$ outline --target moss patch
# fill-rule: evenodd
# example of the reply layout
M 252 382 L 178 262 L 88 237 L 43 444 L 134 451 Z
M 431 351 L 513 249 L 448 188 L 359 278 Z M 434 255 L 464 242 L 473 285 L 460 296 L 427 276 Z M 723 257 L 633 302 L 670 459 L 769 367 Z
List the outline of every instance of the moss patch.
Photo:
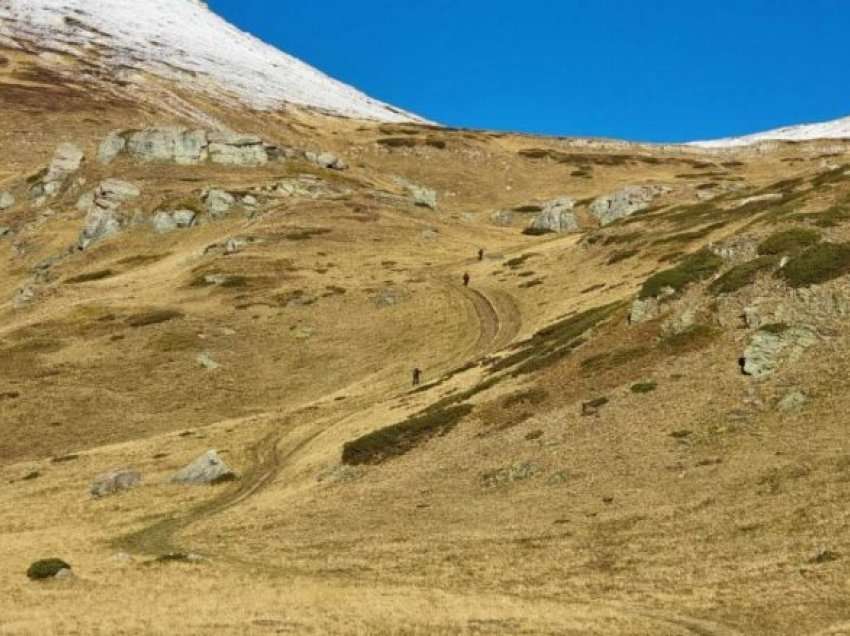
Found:
M 776 256 L 762 256 L 732 268 L 715 281 L 709 286 L 709 290 L 716 295 L 732 293 L 742 288 L 752 284 L 755 280 L 759 273 L 774 269 L 778 264 L 780 259 Z
M 28 578 L 35 580 L 42 580 L 55 577 L 60 571 L 66 569 L 70 570 L 71 566 L 63 560 L 56 558 L 50 558 L 37 561 L 31 564 L 27 571 Z
M 649 381 L 633 384 L 630 388 L 632 393 L 640 394 L 644 394 L 652 392 L 657 389 L 657 383 L 654 381 Z
M 708 250 L 703 249 L 682 259 L 675 267 L 656 273 L 645 281 L 640 292 L 640 298 L 644 299 L 660 295 L 661 291 L 666 288 L 672 288 L 676 294 L 692 283 L 707 279 L 719 270 L 723 262 L 721 258 Z
M 850 273 L 850 244 L 823 243 L 811 247 L 789 260 L 785 267 L 778 271 L 778 275 L 790 286 L 796 288 L 823 283 Z
M 807 228 L 791 228 L 773 234 L 759 244 L 758 249 L 758 255 L 791 255 L 796 254 L 820 242 L 821 238 L 820 233 L 815 230 Z

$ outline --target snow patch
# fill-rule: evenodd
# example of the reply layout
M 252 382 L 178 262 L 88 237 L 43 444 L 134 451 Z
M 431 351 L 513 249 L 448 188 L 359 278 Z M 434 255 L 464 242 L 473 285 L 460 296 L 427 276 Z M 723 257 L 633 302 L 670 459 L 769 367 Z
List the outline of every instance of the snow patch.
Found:
M 706 148 L 726 148 L 746 146 L 766 141 L 803 141 L 821 139 L 850 139 L 850 117 L 847 117 L 826 122 L 785 127 L 745 136 L 725 138 L 716 140 L 692 142 L 688 145 Z
M 178 81 L 181 86 L 220 96 L 222 89 L 232 94 L 245 104 L 261 110 L 277 109 L 287 103 L 316 108 L 337 115 L 391 122 L 425 121 L 416 116 L 373 99 L 353 88 L 327 76 L 316 69 L 238 29 L 215 14 L 200 0 L 1 0 L 0 5 L 0 43 L 27 48 L 30 41 L 38 49 L 58 51 L 90 59 L 95 52 L 104 66 L 123 80 L 141 83 L 140 71 Z

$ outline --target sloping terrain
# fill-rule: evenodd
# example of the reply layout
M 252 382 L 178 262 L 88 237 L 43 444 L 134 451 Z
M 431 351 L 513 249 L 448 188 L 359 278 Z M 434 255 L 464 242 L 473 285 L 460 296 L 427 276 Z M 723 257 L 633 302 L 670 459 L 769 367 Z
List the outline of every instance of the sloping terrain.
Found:
M 185 109 L 97 89 L 50 69 L 79 61 L 65 50 L 48 64 L 27 50 L 0 51 L 0 143 L 11 151 L 0 163 L 0 604 L 0 633 L 800 634 L 848 633 L 850 446 L 847 434 L 850 291 L 850 144 L 820 140 L 712 149 L 534 137 L 335 117 L 306 109 L 262 113 L 215 100 L 182 81 L 150 75 L 147 90 L 179 97 Z M 213 448 L 237 476 L 194 487 L 170 482 L 173 474 Z M 88 494 L 96 476 L 127 467 L 141 474 L 141 485 L 100 498 Z M 28 581 L 30 563 L 52 556 L 72 565 L 72 578 Z M 411 386 L 413 368 L 422 370 L 421 385 Z

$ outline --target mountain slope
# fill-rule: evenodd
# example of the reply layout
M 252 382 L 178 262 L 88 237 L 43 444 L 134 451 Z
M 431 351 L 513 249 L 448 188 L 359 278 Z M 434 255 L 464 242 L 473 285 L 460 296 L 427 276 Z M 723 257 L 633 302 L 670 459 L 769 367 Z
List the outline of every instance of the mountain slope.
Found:
M 277 109 L 288 103 L 315 108 L 343 116 L 392 122 L 422 121 L 417 117 L 375 100 L 232 26 L 197 0 L 149 0 L 142 11 L 133 0 L 99 0 L 96 4 L 86 0 L 12 0 L 0 4 L 0 47 L 51 52 L 40 56 L 47 63 L 59 53 L 70 56 L 88 67 L 107 72 L 110 78 L 141 85 L 147 74 L 180 82 L 182 87 L 219 95 L 224 90 L 254 108 L 265 110 Z M 54 70 L 80 74 L 64 61 L 54 60 Z
M 714 140 L 693 142 L 689 145 L 707 148 L 717 148 L 740 147 L 750 145 L 764 141 L 804 141 L 820 139 L 845 139 L 850 138 L 850 116 L 830 121 L 811 124 L 798 125 L 779 128 L 764 132 L 738 137 L 731 137 Z

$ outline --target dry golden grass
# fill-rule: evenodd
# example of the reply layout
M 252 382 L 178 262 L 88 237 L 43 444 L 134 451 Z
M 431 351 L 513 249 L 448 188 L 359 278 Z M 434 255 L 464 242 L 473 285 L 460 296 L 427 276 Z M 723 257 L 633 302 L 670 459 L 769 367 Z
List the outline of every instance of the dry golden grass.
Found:
M 258 116 L 183 96 L 233 128 L 285 144 L 334 150 L 353 165 L 344 175 L 318 173 L 352 192 L 336 200 L 282 200 L 254 219 L 237 212 L 222 220 L 160 237 L 144 226 L 54 263 L 35 303 L 17 308 L 11 300 L 39 263 L 66 250 L 81 228 L 75 198 L 104 177 L 119 177 L 141 185 L 143 214 L 212 185 L 245 191 L 310 168 L 276 163 L 260 169 L 142 165 L 123 160 L 107 168 L 88 162 L 80 175 L 87 179 L 41 211 L 20 205 L 0 218 L 17 232 L 0 246 L 0 634 L 101 633 L 151 634 L 270 633 L 837 634 L 847 632 L 849 445 L 844 424 L 850 355 L 844 331 L 832 327 L 814 351 L 763 383 L 743 377 L 737 364 L 748 333 L 727 327 L 700 341 L 664 340 L 659 321 L 628 328 L 624 309 L 650 274 L 671 266 L 664 259 L 745 233 L 754 240 L 771 234 L 795 211 L 818 212 L 847 196 L 847 179 L 807 189 L 837 144 L 798 144 L 729 153 L 380 125 L 325 118 L 299 110 Z M 75 140 L 91 156 L 108 130 L 179 121 L 126 104 L 110 103 L 97 111 L 75 96 L 61 108 L 10 108 L 0 127 L 0 142 L 22 148 L 0 168 L 4 188 L 44 166 L 58 141 Z M 676 185 L 657 209 L 614 226 L 571 236 L 528 237 L 520 233 L 527 216 L 508 229 L 489 224 L 489 213 L 567 194 L 582 200 L 634 182 Z M 452 400 L 474 407 L 458 427 L 376 467 L 342 466 L 343 444 Z M 561 359 L 518 377 L 492 369 L 521 343 L 559 320 L 614 303 L 624 303 Z M 213 488 L 187 489 L 167 484 L 168 476 L 208 448 L 218 448 L 242 479 Z M 123 465 L 142 470 L 145 485 L 124 494 L 92 501 L 87 490 L 93 476 Z M 401 194 L 395 175 L 438 189 L 439 211 L 422 210 L 375 193 Z M 35 585 L 23 575 L 32 560 L 52 555 L 71 562 L 77 578 Z M 766 188 L 787 191 L 790 177 L 803 182 L 782 205 L 736 209 L 736 201 Z M 699 184 L 738 180 L 749 188 L 711 205 L 694 206 Z M 801 413 L 779 414 L 774 404 L 795 386 L 814 397 Z M 235 235 L 256 239 L 235 256 L 206 249 Z M 147 564 L 150 559 L 171 551 L 199 553 L 202 563 Z M 741 303 L 774 293 L 776 281 L 742 291 Z M 424 369 L 424 390 L 409 390 L 412 367 Z M 416 139 L 411 147 L 388 147 L 378 141 L 402 136 Z M 847 241 L 847 228 L 825 228 L 826 240 Z M 607 398 L 596 414 L 582 415 L 582 403 Z M 203 352 L 222 365 L 208 372 L 196 360 Z M 658 385 L 652 393 L 634 393 L 629 387 L 650 380 Z M 398 303 L 384 306 L 374 301 L 389 289 Z M 844 147 L 834 164 L 850 163 Z M 206 284 L 208 274 L 230 282 Z

